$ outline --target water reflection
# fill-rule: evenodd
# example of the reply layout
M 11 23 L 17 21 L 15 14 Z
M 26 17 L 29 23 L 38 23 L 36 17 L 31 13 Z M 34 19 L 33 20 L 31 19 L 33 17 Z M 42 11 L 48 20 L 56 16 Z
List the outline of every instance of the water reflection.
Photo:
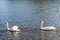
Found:
M 21 32 L 9 32 L 9 33 L 14 35 L 15 36 L 19 36 Z

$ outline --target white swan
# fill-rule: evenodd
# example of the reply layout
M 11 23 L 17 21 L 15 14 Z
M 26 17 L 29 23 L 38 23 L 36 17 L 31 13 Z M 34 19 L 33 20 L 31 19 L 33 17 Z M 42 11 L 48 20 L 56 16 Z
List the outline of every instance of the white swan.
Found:
M 43 27 L 43 21 L 41 21 L 41 27 L 40 28 L 41 30 L 50 31 L 56 30 L 56 27 L 52 26 L 49 26 Z
M 14 26 L 10 28 L 9 29 L 8 21 L 7 23 L 7 29 L 12 32 L 19 32 L 21 30 L 17 28 L 19 27 L 18 26 Z

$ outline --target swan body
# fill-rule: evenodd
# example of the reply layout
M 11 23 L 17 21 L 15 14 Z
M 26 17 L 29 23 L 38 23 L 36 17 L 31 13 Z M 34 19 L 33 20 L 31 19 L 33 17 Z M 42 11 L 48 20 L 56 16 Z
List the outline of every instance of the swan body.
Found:
M 10 28 L 9 29 L 8 21 L 7 23 L 7 29 L 12 32 L 19 32 L 21 30 L 17 28 L 19 27 L 18 26 L 14 26 Z
M 14 26 L 10 29 L 15 30 L 19 29 L 18 28 L 18 26 Z
M 56 29 L 57 28 L 53 26 L 49 26 L 43 27 L 43 21 L 41 21 L 41 25 L 40 29 L 43 30 L 47 31 L 51 31 Z

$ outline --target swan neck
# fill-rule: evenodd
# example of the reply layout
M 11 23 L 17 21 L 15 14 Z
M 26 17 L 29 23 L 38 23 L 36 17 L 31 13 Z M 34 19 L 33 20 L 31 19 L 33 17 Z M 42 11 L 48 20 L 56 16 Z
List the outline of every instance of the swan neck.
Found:
M 43 28 L 43 21 L 41 21 L 41 27 L 39 28 Z
M 9 26 L 7 21 L 7 28 L 9 31 Z

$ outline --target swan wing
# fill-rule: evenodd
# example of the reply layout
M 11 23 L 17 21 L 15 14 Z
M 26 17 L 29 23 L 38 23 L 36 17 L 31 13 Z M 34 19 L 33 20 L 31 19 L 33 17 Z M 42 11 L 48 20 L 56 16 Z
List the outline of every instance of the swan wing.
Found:
M 44 27 L 44 29 L 50 29 L 48 30 L 55 29 L 55 27 L 51 26 L 46 26 L 48 27 Z

